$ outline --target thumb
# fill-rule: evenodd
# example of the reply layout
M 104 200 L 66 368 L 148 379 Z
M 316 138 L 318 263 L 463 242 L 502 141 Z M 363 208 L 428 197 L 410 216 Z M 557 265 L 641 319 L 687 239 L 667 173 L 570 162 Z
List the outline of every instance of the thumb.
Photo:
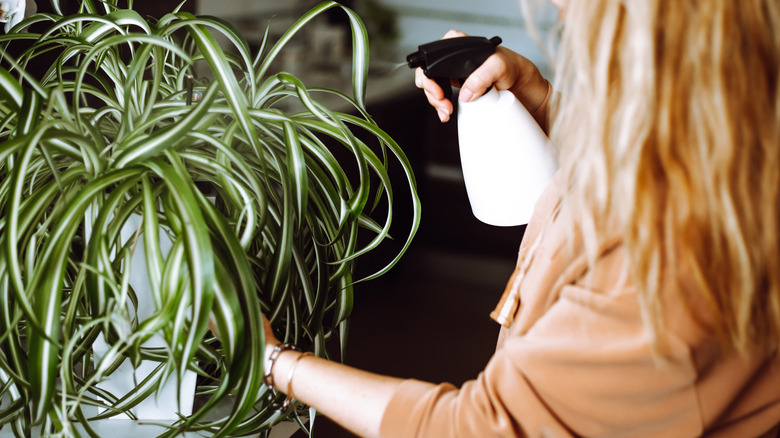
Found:
M 442 39 L 446 39 L 451 38 L 468 36 L 467 34 L 461 31 L 452 29 L 447 32 L 442 38 Z
M 469 102 L 484 94 L 493 84 L 494 81 L 491 75 L 486 73 L 490 73 L 484 69 L 484 63 L 483 66 L 474 71 L 463 84 L 459 93 L 459 100 L 462 102 Z

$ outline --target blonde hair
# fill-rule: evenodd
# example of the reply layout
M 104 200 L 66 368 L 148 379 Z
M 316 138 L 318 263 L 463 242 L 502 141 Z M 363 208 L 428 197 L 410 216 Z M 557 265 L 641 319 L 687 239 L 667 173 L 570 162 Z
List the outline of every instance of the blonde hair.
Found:
M 644 321 L 656 341 L 665 327 L 660 289 L 671 284 L 684 304 L 688 293 L 707 304 L 707 315 L 691 315 L 718 335 L 727 344 L 742 350 L 755 343 L 776 350 L 780 344 L 780 103 L 778 84 L 780 49 L 780 3 L 775 0 L 572 0 L 567 10 L 558 58 L 556 87 L 561 91 L 551 137 L 560 147 L 561 167 L 567 178 L 566 203 L 576 213 L 568 218 L 584 238 L 586 252 L 595 261 L 600 243 L 619 232 L 629 259 L 630 273 L 638 289 Z

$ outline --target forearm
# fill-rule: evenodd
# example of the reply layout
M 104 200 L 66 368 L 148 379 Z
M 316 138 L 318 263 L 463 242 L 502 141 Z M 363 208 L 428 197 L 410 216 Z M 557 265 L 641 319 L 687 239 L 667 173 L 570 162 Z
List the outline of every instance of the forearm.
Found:
M 283 351 L 276 360 L 271 371 L 275 388 L 289 395 L 291 382 L 295 399 L 310 406 L 359 436 L 374 437 L 378 436 L 383 414 L 395 390 L 402 380 L 366 372 L 341 364 L 312 356 L 300 357 L 302 353 L 295 351 Z M 290 371 L 294 366 L 294 372 L 290 380 Z

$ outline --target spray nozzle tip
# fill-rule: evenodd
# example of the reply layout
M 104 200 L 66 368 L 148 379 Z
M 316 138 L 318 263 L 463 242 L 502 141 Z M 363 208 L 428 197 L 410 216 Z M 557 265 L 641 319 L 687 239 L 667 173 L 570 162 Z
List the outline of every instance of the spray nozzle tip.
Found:
M 406 61 L 409 68 L 413 68 L 422 67 L 425 63 L 425 56 L 421 51 L 417 51 L 408 55 Z

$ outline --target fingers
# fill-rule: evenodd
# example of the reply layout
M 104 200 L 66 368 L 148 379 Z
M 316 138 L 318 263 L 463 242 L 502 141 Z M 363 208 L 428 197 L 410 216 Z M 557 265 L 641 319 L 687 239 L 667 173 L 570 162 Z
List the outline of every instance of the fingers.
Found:
M 444 98 L 444 92 L 435 81 L 427 77 L 422 69 L 423 68 L 418 67 L 415 71 L 415 84 L 416 86 L 432 96 L 437 100 Z
M 266 347 L 271 346 L 276 346 L 279 342 L 273 334 L 273 330 L 267 317 L 263 314 L 262 316 L 263 320 L 264 331 L 265 341 Z
M 264 329 L 266 338 L 273 337 L 273 333 L 272 328 L 270 324 L 270 322 L 267 317 L 263 314 L 262 316 Z
M 219 335 L 217 326 L 212 314 L 210 317 L 208 324 L 208 327 L 211 333 L 218 339 L 219 339 Z
M 426 76 L 421 68 L 417 68 L 415 72 L 415 85 L 423 90 L 430 105 L 437 111 L 440 121 L 444 123 L 448 121 L 453 110 L 453 105 L 451 101 L 445 98 L 444 92 L 436 82 Z
M 415 85 L 423 90 L 429 103 L 437 112 L 439 119 L 443 123 L 448 121 L 453 111 L 453 105 L 451 101 L 445 97 L 444 90 L 433 80 L 426 76 L 421 68 L 417 68 L 415 72 Z M 443 39 L 467 36 L 467 34 L 457 30 L 449 30 L 443 37 Z
M 459 100 L 463 102 L 468 102 L 484 94 L 490 87 L 495 85 L 499 90 L 511 88 L 517 81 L 517 70 L 508 67 L 514 64 L 513 52 L 506 50 L 502 47 L 499 47 L 494 54 L 490 56 L 487 60 L 468 77 L 461 88 Z
M 538 109 L 540 104 L 546 100 L 548 83 L 539 70 L 529 59 L 502 46 L 498 46 L 494 54 L 489 57 L 482 65 L 473 72 L 462 85 L 459 95 L 460 102 L 470 102 L 483 95 L 490 87 L 494 87 L 498 90 L 510 90 L 525 107 L 532 111 Z M 422 68 L 417 68 L 415 72 L 415 83 L 417 87 L 422 89 L 430 105 L 437 111 L 439 118 L 442 122 L 447 122 L 453 112 L 453 103 L 445 97 L 444 90 L 433 80 L 425 76 Z M 468 36 L 464 33 L 456 30 L 450 30 L 444 35 L 444 39 Z
M 460 102 L 469 102 L 482 95 L 492 86 L 499 90 L 510 90 L 521 103 L 530 111 L 534 111 L 545 101 L 548 90 L 548 83 L 534 63 L 523 56 L 503 47 L 499 46 L 494 54 L 487 59 L 481 66 L 474 71 L 464 83 L 459 96 Z

